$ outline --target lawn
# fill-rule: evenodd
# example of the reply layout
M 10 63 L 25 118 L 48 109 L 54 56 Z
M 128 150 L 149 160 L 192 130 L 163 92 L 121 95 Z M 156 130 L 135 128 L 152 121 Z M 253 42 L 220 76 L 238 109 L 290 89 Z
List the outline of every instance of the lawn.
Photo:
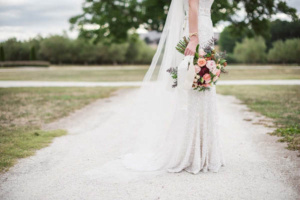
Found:
M 288 142 L 288 149 L 295 150 L 300 150 L 300 87 L 298 86 L 218 86 L 218 93 L 225 95 L 234 95 L 244 103 L 251 109 L 273 119 L 275 123 L 278 128 L 275 132 L 271 133 L 273 135 L 282 136 L 281 142 Z
M 244 68 L 239 68 L 239 66 L 233 66 L 227 68 L 228 73 L 222 75 L 221 80 L 266 80 L 287 79 L 300 79 L 300 68 L 288 67 L 290 66 L 281 67 L 277 66 L 270 69 L 270 68 L 259 68 L 248 66 L 250 67 Z
M 41 126 L 46 123 L 48 123 L 65 116 L 77 109 L 78 109 L 86 105 L 99 98 L 105 98 L 111 95 L 112 92 L 119 88 L 1 88 L 0 93 L 0 173 L 6 170 L 15 163 L 18 158 L 22 158 L 33 154 L 38 149 L 45 147 L 51 142 L 54 137 L 60 136 L 66 134 L 66 131 L 62 130 L 45 131 L 41 130 Z
M 36 70 L 21 70 L 6 71 L 0 70 L 0 80 L 20 80 L 53 81 L 97 81 L 142 81 L 143 78 L 147 70 L 147 66 L 138 66 L 132 69 L 123 69 L 119 67 L 114 69 L 111 67 L 106 69 L 94 67 L 83 67 L 79 68 L 61 67 L 39 68 Z M 287 66 L 278 66 L 257 68 L 255 67 L 245 67 L 233 66 L 227 68 L 229 73 L 222 75 L 222 80 L 241 80 L 250 79 L 254 80 L 263 79 L 269 80 L 282 79 L 300 79 L 300 67 L 298 68 Z
M 0 80 L 25 80 L 48 81 L 83 81 L 100 82 L 105 81 L 103 82 L 116 81 L 141 81 L 143 78 L 147 70 L 147 67 L 141 67 L 136 69 L 136 68 L 128 70 L 128 69 L 102 69 L 93 68 L 81 69 L 72 69 L 68 67 L 56 68 L 42 68 L 35 70 L 20 71 L 10 72 L 0 72 Z

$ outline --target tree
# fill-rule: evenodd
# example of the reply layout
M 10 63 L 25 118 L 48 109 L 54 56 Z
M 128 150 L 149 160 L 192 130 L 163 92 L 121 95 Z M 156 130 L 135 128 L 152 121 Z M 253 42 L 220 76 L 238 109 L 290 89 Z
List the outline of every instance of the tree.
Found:
M 97 1 L 89 0 L 85 0 L 83 7 L 83 13 L 79 15 L 70 18 L 71 28 L 79 28 L 81 38 L 82 37 L 92 39 L 96 42 L 104 38 L 109 38 L 115 41 L 121 41 L 127 38 L 128 31 L 137 29 L 143 23 L 147 29 L 161 31 L 165 21 L 171 0 L 101 0 Z M 277 13 L 285 13 L 290 16 L 295 20 L 297 20 L 296 9 L 287 6 L 286 2 L 282 0 L 233 0 L 224 0 L 220 1 L 215 1 L 212 7 L 212 17 L 213 25 L 221 21 L 228 21 L 232 24 L 233 30 L 237 33 L 243 33 L 247 30 L 253 30 L 254 33 L 258 35 L 266 35 L 268 30 L 270 17 Z M 243 9 L 245 10 L 245 16 L 241 18 L 236 17 L 236 12 Z
M 108 36 L 115 41 L 121 41 L 126 38 L 128 30 L 132 28 L 138 28 L 141 23 L 143 23 L 140 16 L 142 7 L 141 9 L 137 0 L 104 0 L 96 1 L 90 0 L 86 0 L 82 8 L 84 13 L 71 18 L 70 22 L 73 26 L 70 28 L 74 28 L 75 24 L 79 28 L 80 34 L 79 36 L 85 38 L 92 39 L 96 42 L 103 38 Z
M 29 60 L 30 52 L 30 48 L 28 45 L 28 43 L 19 41 L 15 38 L 11 38 L 6 41 L 2 43 L 2 45 L 5 50 L 5 59 L 8 60 L 14 61 L 19 60 Z
M 241 43 L 237 43 L 234 49 L 234 56 L 237 61 L 245 63 L 262 63 L 266 61 L 266 49 L 265 40 L 261 37 L 257 37 L 255 38 L 245 38 Z
M 271 37 L 267 39 L 267 44 L 268 48 L 270 48 L 272 47 L 272 43 L 278 40 L 282 40 L 284 41 L 288 39 L 299 38 L 300 38 L 300 20 L 292 22 L 277 20 L 274 21 L 270 23 L 271 26 L 270 31 Z
M 0 46 L 0 61 L 5 61 L 5 54 L 3 46 Z
M 275 63 L 300 63 L 300 55 L 299 57 L 300 51 L 300 40 L 299 38 L 295 39 L 297 38 L 293 39 L 288 39 L 285 41 L 279 40 L 273 43 L 273 48 L 269 50 L 268 55 L 268 61 Z
M 245 33 L 241 35 L 237 35 L 232 33 L 232 26 L 227 26 L 229 27 L 225 27 L 221 33 L 220 36 L 218 43 L 220 45 L 220 49 L 223 51 L 226 51 L 228 53 L 232 53 L 236 44 L 236 42 L 241 42 L 242 40 L 246 35 L 246 33 Z
M 39 54 L 43 60 L 47 60 L 53 63 L 61 64 L 62 63 L 70 63 L 71 61 L 71 50 L 72 44 L 70 39 L 65 36 L 60 36 L 56 35 L 44 39 L 41 43 L 40 50 Z
M 30 60 L 36 60 L 36 54 L 35 47 L 33 46 L 31 47 L 30 56 Z

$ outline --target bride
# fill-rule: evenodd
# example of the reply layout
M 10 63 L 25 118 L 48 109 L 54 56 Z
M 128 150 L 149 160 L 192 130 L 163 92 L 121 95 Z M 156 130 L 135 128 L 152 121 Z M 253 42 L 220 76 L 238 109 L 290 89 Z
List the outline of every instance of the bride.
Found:
M 213 29 L 210 12 L 213 0 L 173 0 L 169 9 L 167 18 L 157 51 L 152 61 L 150 68 L 146 74 L 141 88 L 130 110 L 130 117 L 129 114 L 125 122 L 131 123 L 131 129 L 127 130 L 133 134 L 131 139 L 135 141 L 135 145 L 128 147 L 126 155 L 122 156 L 122 161 L 126 168 L 143 171 L 164 170 L 171 172 L 180 172 L 184 170 L 191 173 L 196 174 L 201 171 L 205 172 L 209 171 L 218 172 L 220 168 L 224 164 L 219 136 L 217 111 L 216 104 L 216 90 L 215 86 L 211 86 L 210 90 L 201 92 L 190 89 L 186 90 L 177 87 L 173 89 L 169 74 L 165 71 L 171 67 L 177 67 L 184 58 L 184 56 L 177 52 L 175 48 L 176 44 L 185 36 L 191 38 L 185 52 L 185 57 L 194 56 L 197 44 L 200 48 L 206 46 L 213 37 Z M 185 75 L 178 70 L 178 80 Z

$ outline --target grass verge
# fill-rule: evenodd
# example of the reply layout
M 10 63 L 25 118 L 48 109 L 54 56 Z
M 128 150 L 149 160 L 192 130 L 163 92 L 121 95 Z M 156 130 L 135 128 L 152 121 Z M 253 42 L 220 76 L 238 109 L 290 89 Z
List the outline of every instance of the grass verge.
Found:
M 69 113 L 86 105 L 97 99 L 109 97 L 113 91 L 117 90 L 118 88 L 107 87 L 109 88 L 4 88 L 0 89 L 0 168 L 0 172 L 5 171 L 15 163 L 17 159 L 32 155 L 35 151 L 48 145 L 54 137 L 65 135 L 67 131 L 59 130 L 45 131 L 40 129 L 42 125 L 68 115 Z
M 218 86 L 218 93 L 225 95 L 234 95 L 244 103 L 250 108 L 255 111 L 260 113 L 270 118 L 274 119 L 275 124 L 278 128 L 274 132 L 269 134 L 283 137 L 279 141 L 288 143 L 288 149 L 292 150 L 296 150 L 300 151 L 300 87 L 298 86 Z
M 40 68 L 31 70 L 24 70 L 23 68 L 17 69 L 6 69 L 0 70 L 0 80 L 7 80 L 48 81 L 93 81 L 97 82 L 118 81 L 142 81 L 145 74 L 148 68 L 147 66 L 139 66 L 136 68 L 131 69 L 111 68 L 100 68 L 83 67 L 79 68 L 61 67 Z M 261 79 L 266 80 L 285 79 L 283 80 L 292 79 L 300 79 L 300 69 L 288 66 L 279 66 L 271 68 L 265 67 L 255 68 L 250 66 L 246 68 L 239 68 L 237 65 L 232 67 L 228 67 L 227 69 L 229 73 L 222 75 L 222 80 L 259 80 Z

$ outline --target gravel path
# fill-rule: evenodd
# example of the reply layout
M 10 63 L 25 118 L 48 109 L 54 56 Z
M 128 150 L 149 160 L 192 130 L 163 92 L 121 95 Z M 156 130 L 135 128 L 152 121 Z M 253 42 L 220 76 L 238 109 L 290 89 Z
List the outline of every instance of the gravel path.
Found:
M 143 83 L 141 82 L 76 82 L 56 81 L 0 81 L 0 88 L 17 87 L 98 87 L 119 86 L 139 86 Z M 220 81 L 218 81 L 218 85 L 300 85 L 300 80 L 226 80 Z
M 145 199 L 190 200 L 239 200 L 243 199 L 252 200 L 294 200 L 299 199 L 297 192 L 299 188 L 299 170 L 300 164 L 295 152 L 288 151 L 284 148 L 286 144 L 276 143 L 277 138 L 266 134 L 273 130 L 266 127 L 260 123 L 271 124 L 270 120 L 249 111 L 246 106 L 240 104 L 238 100 L 230 96 L 218 96 L 221 125 L 221 137 L 223 142 L 226 165 L 219 173 L 202 173 L 195 175 L 184 172 L 175 174 L 156 172 L 147 173 L 130 171 L 123 168 L 118 158 L 121 152 L 120 147 L 125 143 L 131 142 L 132 138 L 126 135 L 120 135 L 115 121 L 119 116 L 120 110 L 130 103 L 137 90 L 122 90 L 112 97 L 108 99 L 99 100 L 65 118 L 46 126 L 47 129 L 56 128 L 64 128 L 70 131 L 68 135 L 58 138 L 48 147 L 38 151 L 34 156 L 20 160 L 11 170 L 0 177 L 0 199 L 27 200 L 55 200 L 82 199 L 125 200 Z

